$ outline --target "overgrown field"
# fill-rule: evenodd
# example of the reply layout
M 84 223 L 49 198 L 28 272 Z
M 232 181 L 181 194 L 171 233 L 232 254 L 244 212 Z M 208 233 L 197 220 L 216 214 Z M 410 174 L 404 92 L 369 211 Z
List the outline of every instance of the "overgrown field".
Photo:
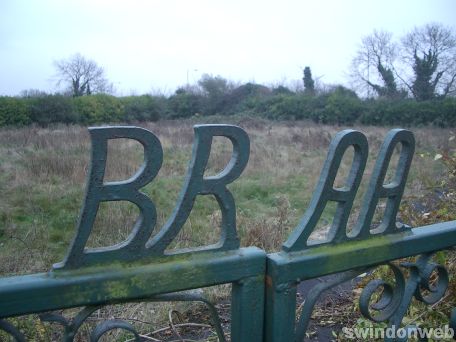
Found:
M 90 142 L 86 127 L 74 126 L 56 126 L 44 129 L 32 127 L 0 130 L 0 271 L 3 276 L 49 270 L 53 263 L 61 261 L 75 232 L 75 225 L 82 201 L 90 153 Z M 306 122 L 284 122 L 230 118 L 231 122 L 239 125 L 247 131 L 251 140 L 251 154 L 248 166 L 239 179 L 229 186 L 236 200 L 238 229 L 242 246 L 255 245 L 270 251 L 278 250 L 307 207 L 322 167 L 331 138 L 344 127 L 324 126 Z M 143 189 L 156 204 L 158 215 L 157 231 L 170 215 L 180 190 L 191 154 L 194 120 L 140 123 L 156 134 L 162 143 L 164 151 L 163 166 L 155 180 Z M 444 155 L 454 148 L 450 130 L 433 128 L 413 128 L 417 146 L 404 198 L 412 202 L 423 196 L 432 196 L 449 170 L 436 155 Z M 199 196 L 195 208 L 173 247 L 178 248 L 205 245 L 218 241 L 220 214 L 215 198 L 208 196 Z M 89 246 L 107 246 L 123 240 L 129 233 L 138 212 L 135 206 L 126 202 L 102 204 Z M 107 180 L 122 180 L 132 176 L 142 162 L 142 146 L 132 140 L 120 139 L 110 142 L 108 161 Z M 368 136 L 370 152 L 368 164 L 356 202 L 361 200 L 380 146 L 388 129 L 376 127 L 356 127 Z M 216 173 L 224 168 L 231 154 L 231 146 L 227 139 L 217 138 L 213 146 L 207 175 Z M 123 314 L 151 320 L 143 307 Z M 343 180 L 351 161 L 351 153 L 344 155 L 344 167 L 336 182 Z M 327 225 L 334 208 L 329 206 L 321 223 L 322 229 Z M 401 213 L 401 220 L 408 223 L 409 208 Z M 414 213 L 413 222 L 424 213 Z M 356 219 L 356 205 L 352 215 Z

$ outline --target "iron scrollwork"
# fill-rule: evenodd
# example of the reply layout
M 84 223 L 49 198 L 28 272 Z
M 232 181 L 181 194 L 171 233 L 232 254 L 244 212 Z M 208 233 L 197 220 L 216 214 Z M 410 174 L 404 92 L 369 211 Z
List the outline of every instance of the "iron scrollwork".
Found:
M 448 273 L 444 267 L 431 261 L 432 253 L 420 255 L 416 262 L 403 262 L 398 266 L 391 262 L 386 264 L 392 272 L 395 284 L 379 279 L 374 279 L 368 282 L 365 286 L 359 298 L 359 309 L 363 316 L 374 322 L 385 322 L 394 329 L 399 329 L 413 297 L 428 305 L 434 304 L 444 297 L 449 281 Z M 315 306 L 322 293 L 346 281 L 351 280 L 363 273 L 370 272 L 376 268 L 362 268 L 337 274 L 333 279 L 320 283 L 312 288 L 306 296 L 299 319 L 296 326 L 296 341 L 303 341 Z M 456 325 L 456 308 L 451 313 L 450 325 L 453 329 Z M 405 272 L 400 267 L 409 271 Z M 405 277 L 407 272 L 409 276 Z
M 23 333 L 19 331 L 16 327 L 9 322 L 4 320 L 0 320 L 0 330 L 1 330 L 6 333 L 13 337 L 17 342 L 24 342 L 27 340 L 26 339 Z
M 363 316 L 375 322 L 387 322 L 389 328 L 396 330 L 400 328 L 403 319 L 407 312 L 413 298 L 428 305 L 434 304 L 443 298 L 447 289 L 449 281 L 448 271 L 442 265 L 432 262 L 432 252 L 419 256 L 415 262 L 402 262 L 400 266 L 409 271 L 405 272 L 395 265 L 391 263 L 387 264 L 393 272 L 395 281 L 394 286 L 380 279 L 371 280 L 365 287 L 359 299 L 359 304 L 360 310 Z M 370 302 L 376 292 L 380 297 L 373 303 Z M 450 325 L 454 325 L 454 317 L 452 317 Z M 386 337 L 386 341 L 392 340 Z M 410 325 L 408 328 L 413 329 Z M 404 274 L 408 273 L 408 277 Z
M 55 312 L 44 313 L 39 315 L 40 321 L 58 324 L 64 328 L 62 342 L 72 342 L 84 322 L 96 311 L 102 308 L 105 305 L 95 305 L 93 306 L 88 306 L 79 311 L 72 319 L 67 319 L 63 314 Z M 201 294 L 194 291 L 186 291 L 184 292 L 173 293 L 154 296 L 154 297 L 147 300 L 151 302 L 161 302 L 165 301 L 172 302 L 176 302 L 180 301 L 187 302 L 200 302 L 206 305 L 208 309 L 212 323 L 214 329 L 220 342 L 225 342 L 226 338 L 215 306 Z M 137 342 L 141 341 L 140 335 L 132 324 L 122 319 L 108 319 L 96 325 L 90 334 L 90 342 L 95 342 L 99 341 L 101 337 L 110 331 L 116 329 L 122 329 L 132 334 Z M 11 336 L 18 342 L 26 342 L 26 337 L 16 327 L 9 322 L 4 320 L 0 320 L 0 329 Z
M 312 288 L 307 295 L 301 312 L 299 320 L 296 327 L 296 341 L 303 341 L 306 334 L 307 328 L 308 328 L 313 310 L 318 300 L 324 292 L 333 288 L 347 281 L 351 280 L 364 273 L 369 270 L 367 268 L 352 270 L 338 274 L 331 280 L 320 283 Z
M 397 216 L 415 149 L 415 140 L 412 132 L 402 129 L 392 129 L 386 136 L 380 148 L 366 191 L 360 204 L 359 215 L 355 222 L 349 223 L 349 216 L 364 173 L 369 151 L 367 138 L 363 133 L 353 130 L 343 130 L 333 138 L 316 187 L 308 207 L 298 224 L 283 244 L 282 251 L 268 255 L 268 276 L 271 281 L 267 294 L 266 331 L 272 341 L 303 340 L 316 302 L 323 292 L 368 270 L 375 268 L 386 263 L 393 272 L 394 285 L 380 279 L 371 280 L 362 292 L 359 305 L 362 315 L 375 322 L 383 322 L 400 327 L 411 301 L 412 297 L 427 304 L 435 303 L 443 297 L 448 283 L 448 274 L 444 267 L 429 261 L 433 252 L 455 246 L 455 221 L 414 228 L 398 222 Z M 311 289 L 306 298 L 297 325 L 295 317 L 299 281 L 312 279 L 332 274 L 332 279 Z M 324 210 L 330 203 L 335 203 L 336 207 L 330 227 L 324 238 L 317 240 L 312 239 Z M 349 149 L 353 149 L 353 159 L 347 176 L 342 186 L 336 186 L 336 180 L 344 155 Z M 422 254 L 415 263 L 403 263 L 398 267 L 390 261 Z M 400 148 L 397 164 L 392 166 L 393 153 Z M 383 209 L 377 225 L 376 209 Z M 450 323 L 456 326 L 456 309 Z M 381 199 L 386 202 L 380 206 Z

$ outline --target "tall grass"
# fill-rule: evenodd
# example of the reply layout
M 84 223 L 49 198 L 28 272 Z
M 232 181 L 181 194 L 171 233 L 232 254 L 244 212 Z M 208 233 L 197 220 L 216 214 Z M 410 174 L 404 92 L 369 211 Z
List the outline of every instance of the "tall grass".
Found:
M 45 129 L 33 127 L 0 130 L 0 274 L 6 275 L 45 271 L 62 259 L 75 232 L 75 225 L 82 201 L 90 153 L 90 143 L 87 128 L 78 126 L 57 126 Z M 297 223 L 307 207 L 317 182 L 331 138 L 344 127 L 324 126 L 306 122 L 282 122 L 231 118 L 231 123 L 238 124 L 246 130 L 251 140 L 251 156 L 246 170 L 229 188 L 236 200 L 238 229 L 242 246 L 256 245 L 268 251 L 276 251 Z M 143 189 L 156 204 L 158 215 L 156 231 L 165 223 L 172 211 L 181 188 L 191 154 L 194 119 L 140 124 L 156 134 L 162 143 L 164 151 L 163 166 L 155 180 Z M 432 191 L 444 169 L 443 163 L 434 160 L 434 155 L 448 150 L 449 129 L 415 128 L 417 149 L 404 196 L 417 195 Z M 219 239 L 220 211 L 213 196 L 199 196 L 189 219 L 171 248 L 181 248 L 211 244 Z M 88 246 L 93 247 L 108 246 L 124 240 L 129 233 L 139 210 L 129 202 L 102 203 Z M 123 180 L 133 175 L 142 162 L 142 146 L 135 141 L 120 139 L 110 142 L 106 180 Z M 355 127 L 366 134 L 370 148 L 370 155 L 351 220 L 356 219 L 358 205 L 361 200 L 380 146 L 388 129 L 375 127 Z M 215 138 L 206 175 L 215 174 L 224 168 L 230 157 L 232 149 L 227 139 Z M 335 207 L 329 205 L 321 221 L 321 230 L 313 237 L 323 239 Z M 149 319 L 152 312 L 143 306 L 139 309 L 130 306 L 123 316 Z M 339 183 L 347 176 L 353 153 L 348 150 L 335 183 Z M 101 316 L 118 314 L 118 308 L 109 309 Z M 211 292 L 215 296 L 228 294 L 226 289 Z M 230 121 L 214 117 L 212 121 Z
M 75 224 L 82 200 L 90 153 L 90 143 L 87 128 L 78 126 L 57 126 L 45 129 L 32 127 L 0 130 L 0 230 L 2 247 L 0 270 L 1 274 L 22 273 L 47 270 L 55 262 L 62 258 L 74 233 Z M 321 126 L 306 122 L 275 122 L 245 119 L 236 122 L 248 132 L 251 140 L 251 154 L 249 164 L 241 177 L 229 186 L 236 200 L 239 233 L 242 245 L 257 245 L 269 251 L 277 250 L 306 208 L 318 179 L 330 140 L 342 128 L 331 126 Z M 190 157 L 193 138 L 192 120 L 142 124 L 158 136 L 164 148 L 164 164 L 155 180 L 143 189 L 156 204 L 158 213 L 157 231 L 170 215 L 181 187 Z M 440 176 L 443 165 L 432 156 L 448 149 L 449 130 L 429 128 L 414 129 L 417 142 L 417 149 L 406 190 L 406 196 L 426 191 Z M 139 210 L 129 202 L 111 203 L 102 204 L 88 246 L 106 246 L 123 240 L 129 233 Z M 173 246 L 177 248 L 208 244 L 217 240 L 220 215 L 215 199 L 211 196 L 200 196 L 186 225 Z M 142 162 L 142 145 L 127 138 L 109 141 L 108 162 L 106 180 L 123 180 L 133 175 Z M 360 192 L 357 197 L 359 201 L 368 179 L 380 145 L 388 129 L 375 127 L 357 127 L 367 135 L 370 146 L 370 156 Z M 226 138 L 215 138 L 206 175 L 215 174 L 223 169 L 229 159 L 232 149 Z M 335 183 L 339 183 L 346 177 L 353 154 L 348 150 Z M 333 209 L 328 208 L 328 219 Z

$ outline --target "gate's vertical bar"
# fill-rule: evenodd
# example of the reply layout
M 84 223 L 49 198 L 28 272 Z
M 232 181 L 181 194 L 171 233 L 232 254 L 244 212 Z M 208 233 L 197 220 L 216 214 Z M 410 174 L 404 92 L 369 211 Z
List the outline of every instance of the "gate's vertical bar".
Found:
M 273 284 L 268 275 L 268 280 L 266 286 L 266 299 L 265 322 L 265 342 L 289 342 L 294 341 L 294 337 L 296 313 L 296 299 L 297 289 L 296 284 L 283 284 L 280 286 Z
M 232 288 L 231 313 L 231 341 L 236 342 L 251 342 L 255 341 L 262 342 L 263 338 L 264 308 L 264 274 L 244 279 L 240 281 L 233 283 Z

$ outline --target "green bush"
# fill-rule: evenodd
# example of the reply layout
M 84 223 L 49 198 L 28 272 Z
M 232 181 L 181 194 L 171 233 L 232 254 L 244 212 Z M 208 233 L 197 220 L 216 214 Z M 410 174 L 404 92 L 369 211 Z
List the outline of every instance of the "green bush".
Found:
M 17 98 L 9 97 L 0 97 L 0 126 L 16 126 L 25 125 L 30 123 L 30 109 L 25 100 Z
M 290 94 L 282 94 L 274 96 L 269 102 L 267 110 L 267 117 L 273 119 L 302 119 L 309 118 L 309 107 L 311 100 L 311 98 L 307 96 Z
M 197 114 L 201 113 L 202 109 L 202 97 L 196 94 L 191 93 L 186 91 L 182 89 L 178 89 L 175 94 L 168 99 L 168 104 L 169 114 L 170 118 L 187 118 Z
M 200 112 L 204 115 L 226 114 L 226 100 L 227 96 L 231 93 L 231 86 L 227 80 L 220 76 L 214 76 L 207 74 L 203 74 L 201 78 L 198 82 L 199 87 L 202 91 L 202 94 L 200 106 Z
M 87 124 L 117 122 L 123 120 L 124 108 L 122 102 L 116 97 L 104 94 L 98 94 L 94 95 L 77 97 L 73 99 L 75 108 L 77 114 L 81 119 L 81 123 Z
M 366 101 L 364 111 L 360 119 L 360 123 L 371 125 L 390 125 L 413 126 L 433 125 L 440 127 L 452 127 L 456 126 L 456 98 L 447 98 L 443 100 L 437 100 L 416 102 L 414 99 L 394 100 L 387 100 L 383 99 Z
M 356 93 L 342 86 L 338 86 L 330 94 L 321 95 L 319 101 L 314 101 L 312 111 L 312 118 L 315 122 L 327 124 L 348 125 L 354 124 L 358 119 L 362 113 L 363 109 L 363 104 L 356 94 Z
M 123 120 L 128 122 L 139 121 L 158 121 L 163 114 L 165 108 L 163 99 L 155 97 L 148 95 L 143 95 L 139 96 L 130 96 L 121 98 L 120 100 L 124 107 Z
M 251 83 L 247 83 L 236 88 L 224 96 L 222 103 L 223 105 L 222 114 L 235 114 L 248 111 L 253 108 L 255 108 L 255 104 L 262 101 L 273 93 L 271 91 L 268 87 L 262 85 Z
M 88 124 L 145 121 L 156 121 L 162 118 L 188 118 L 197 114 L 206 115 L 217 114 L 228 115 L 239 114 L 278 120 L 301 120 L 310 119 L 317 123 L 344 125 L 359 123 L 367 125 L 390 126 L 418 126 L 431 125 L 439 127 L 456 127 L 456 98 L 452 97 L 417 102 L 413 99 L 387 99 L 383 98 L 362 100 L 357 97 L 356 93 L 342 86 L 335 87 L 328 92 L 318 95 L 306 95 L 302 93 L 295 93 L 283 87 L 271 90 L 263 85 L 248 83 L 229 91 L 225 88 L 225 93 L 219 92 L 216 101 L 211 97 L 212 109 L 208 110 L 209 95 L 186 89 L 180 88 L 171 97 L 144 95 L 119 98 L 104 94 L 99 94 L 74 98 L 61 95 L 38 94 L 32 97 L 23 98 L 15 97 L 0 97 L 0 126 L 15 125 L 23 125 L 34 123 L 44 126 L 55 123 L 75 124 L 73 123 Z M 217 79 L 216 85 L 223 82 Z
M 64 123 L 68 124 L 73 123 L 77 123 L 81 120 L 74 109 L 73 98 L 61 95 L 45 95 L 47 96 L 31 98 L 27 100 L 30 107 L 30 117 L 31 121 L 40 125 L 45 126 L 54 123 Z
M 456 97 L 451 97 L 443 100 L 439 102 L 439 106 L 438 110 L 439 114 L 436 118 L 433 119 L 433 124 L 440 127 L 456 127 Z

